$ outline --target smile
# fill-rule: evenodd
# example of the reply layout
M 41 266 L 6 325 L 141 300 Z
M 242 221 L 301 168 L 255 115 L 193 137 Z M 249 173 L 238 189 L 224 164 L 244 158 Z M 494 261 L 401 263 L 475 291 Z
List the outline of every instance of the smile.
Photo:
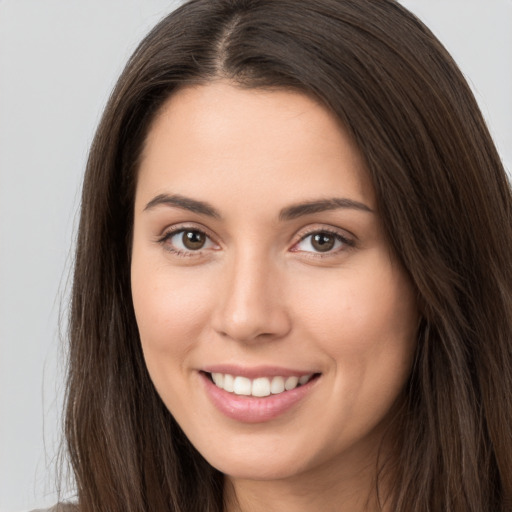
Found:
M 280 394 L 286 391 L 290 391 L 302 385 L 306 384 L 313 378 L 314 374 L 310 374 L 297 376 L 291 376 L 285 377 L 281 376 L 267 377 L 260 377 L 252 379 L 242 376 L 236 376 L 229 374 L 219 373 L 215 372 L 210 374 L 211 379 L 217 387 L 223 390 L 236 395 L 259 397 L 263 397 Z
M 202 369 L 198 373 L 203 383 L 206 395 L 218 411 L 232 420 L 244 423 L 261 423 L 273 420 L 281 416 L 291 409 L 296 407 L 317 388 L 322 373 L 305 373 L 275 368 L 242 368 L 236 369 L 231 366 Z

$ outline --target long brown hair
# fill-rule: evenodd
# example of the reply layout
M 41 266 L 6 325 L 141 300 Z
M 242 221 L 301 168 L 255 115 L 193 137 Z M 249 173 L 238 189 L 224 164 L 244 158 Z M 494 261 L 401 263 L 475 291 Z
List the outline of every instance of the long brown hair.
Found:
M 292 88 L 314 96 L 336 115 L 353 136 L 365 158 L 376 192 L 379 211 L 392 247 L 416 287 L 422 315 L 416 358 L 397 424 L 398 439 L 390 502 L 395 512 L 501 512 L 512 510 L 512 203 L 510 185 L 472 93 L 447 51 L 424 25 L 394 0 L 191 0 L 160 22 L 140 45 L 128 63 L 111 96 L 92 145 L 84 183 L 71 308 L 66 434 L 81 512 L 120 511 L 220 512 L 223 506 L 222 476 L 193 448 L 156 393 L 144 364 L 131 298 L 129 273 L 134 193 L 139 156 L 150 124 L 161 105 L 178 87 L 224 78 L 242 87 Z

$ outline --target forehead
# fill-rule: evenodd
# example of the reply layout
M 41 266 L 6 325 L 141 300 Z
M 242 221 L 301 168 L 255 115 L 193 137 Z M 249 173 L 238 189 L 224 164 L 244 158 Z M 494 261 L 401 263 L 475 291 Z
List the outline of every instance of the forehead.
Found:
M 339 193 L 348 192 L 367 203 L 374 204 L 373 191 L 361 153 L 337 118 L 314 99 L 300 92 L 285 90 L 244 89 L 225 82 L 215 82 L 210 84 L 180 89 L 165 102 L 155 119 L 148 133 L 139 170 L 137 193 L 168 193 L 170 188 L 173 193 L 189 194 L 191 190 L 200 194 L 221 196 L 227 191 L 250 195 L 256 191 L 268 198 L 278 195 L 284 200 L 296 201 L 298 194 L 301 198 L 330 196 L 339 189 Z

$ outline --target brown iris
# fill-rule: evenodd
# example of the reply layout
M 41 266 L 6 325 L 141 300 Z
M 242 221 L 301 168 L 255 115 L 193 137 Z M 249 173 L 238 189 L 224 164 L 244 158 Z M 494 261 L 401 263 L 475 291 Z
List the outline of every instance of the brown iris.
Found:
M 311 240 L 312 245 L 316 251 L 321 252 L 326 252 L 330 250 L 334 247 L 335 241 L 336 241 L 334 236 L 328 233 L 317 233 L 312 236 L 312 242 Z
M 206 235 L 198 231 L 184 231 L 182 235 L 182 240 L 184 247 L 190 250 L 198 250 L 202 248 L 205 244 L 206 240 Z

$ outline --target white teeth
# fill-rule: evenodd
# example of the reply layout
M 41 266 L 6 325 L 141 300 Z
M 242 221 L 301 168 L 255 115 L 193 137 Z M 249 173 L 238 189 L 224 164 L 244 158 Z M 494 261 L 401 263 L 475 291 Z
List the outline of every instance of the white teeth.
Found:
M 212 373 L 212 378 L 214 382 L 218 387 L 223 388 L 224 376 L 223 374 L 219 373 Z
M 300 378 L 293 376 L 289 377 L 288 377 L 285 382 L 285 389 L 288 391 L 293 389 L 297 386 L 299 379 Z
M 273 378 L 271 384 L 270 389 L 272 394 L 277 394 L 281 393 L 286 390 L 285 389 L 285 382 L 283 377 L 278 376 Z
M 232 375 L 226 374 L 224 376 L 223 389 L 226 391 L 230 392 L 234 392 L 234 379 Z
M 251 395 L 251 380 L 247 378 L 239 376 L 235 377 L 234 382 L 233 389 L 234 387 L 234 393 L 238 395 L 247 395 L 247 396 Z
M 301 384 L 302 385 L 307 383 L 311 377 L 311 375 L 304 375 L 299 378 L 299 384 Z
M 219 373 L 212 373 L 211 377 L 216 386 L 229 392 L 239 395 L 247 396 L 264 397 L 274 394 L 278 394 L 283 392 L 292 390 L 300 385 L 304 385 L 312 378 L 313 374 L 299 376 L 291 376 L 286 378 L 281 376 L 276 376 L 270 379 L 266 377 L 260 377 L 252 380 L 245 377 Z
M 271 394 L 271 389 L 270 382 L 268 378 L 258 378 L 253 380 L 252 385 L 252 395 L 258 397 L 262 397 L 267 396 Z

